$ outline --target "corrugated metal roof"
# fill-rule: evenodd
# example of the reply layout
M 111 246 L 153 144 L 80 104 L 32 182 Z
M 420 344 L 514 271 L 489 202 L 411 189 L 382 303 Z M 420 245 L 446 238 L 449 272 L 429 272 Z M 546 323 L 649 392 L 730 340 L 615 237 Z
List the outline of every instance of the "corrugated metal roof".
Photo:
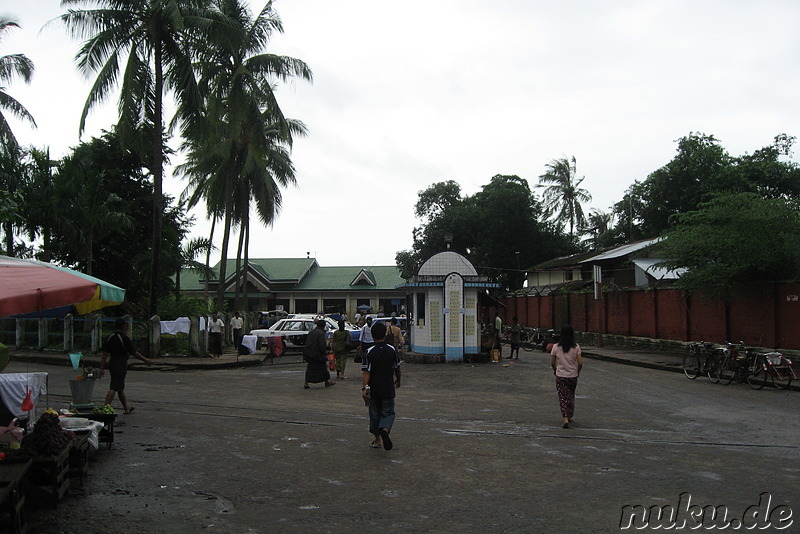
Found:
M 578 262 L 579 263 L 593 263 L 599 261 L 622 257 L 642 249 L 659 242 L 662 238 L 656 238 L 647 240 L 631 243 L 614 248 Z
M 657 280 L 675 280 L 688 271 L 686 268 L 682 268 L 671 270 L 661 266 L 656 265 L 665 260 L 663 259 L 649 258 L 633 259 L 634 266 L 635 265 Z

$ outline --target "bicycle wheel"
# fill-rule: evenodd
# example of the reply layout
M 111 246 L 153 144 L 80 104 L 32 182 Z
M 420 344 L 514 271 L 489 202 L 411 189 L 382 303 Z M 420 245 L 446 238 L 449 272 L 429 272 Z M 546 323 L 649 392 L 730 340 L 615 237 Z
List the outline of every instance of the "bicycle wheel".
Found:
M 535 335 L 533 332 L 529 332 L 523 331 L 520 341 L 521 341 L 521 348 L 528 352 L 532 351 L 535 347 Z
M 735 368 L 736 362 L 730 354 L 727 354 L 720 360 L 717 374 L 718 374 L 720 383 L 724 385 L 728 385 L 732 382 L 736 372 Z
M 749 371 L 747 378 L 748 383 L 751 388 L 758 390 L 763 388 L 766 384 L 768 373 L 765 367 L 765 357 L 761 354 L 757 354 L 753 360 L 752 366 Z
M 719 367 L 720 363 L 724 356 L 717 351 L 713 351 L 708 357 L 706 363 L 708 376 L 709 380 L 713 383 L 718 383 L 720 380 L 719 371 Z
M 688 352 L 683 356 L 683 370 L 688 379 L 694 379 L 698 377 L 700 373 L 700 359 L 697 351 L 694 347 L 690 347 Z
M 771 370 L 770 377 L 775 388 L 783 390 L 788 388 L 792 381 L 792 372 L 787 365 L 784 364 L 780 365 L 772 366 Z

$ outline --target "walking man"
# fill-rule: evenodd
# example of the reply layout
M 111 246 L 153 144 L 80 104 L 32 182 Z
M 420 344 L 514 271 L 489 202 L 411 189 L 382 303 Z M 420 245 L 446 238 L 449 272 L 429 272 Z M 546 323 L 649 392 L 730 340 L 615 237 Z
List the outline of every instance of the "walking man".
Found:
M 375 437 L 369 446 L 375 448 L 383 447 L 387 451 L 393 449 L 393 445 L 390 435 L 395 417 L 395 403 L 396 389 L 401 387 L 400 355 L 393 347 L 385 342 L 386 327 L 383 322 L 377 321 L 372 327 L 372 336 L 375 344 L 367 350 L 363 358 L 362 371 L 362 397 L 368 405 L 369 411 L 369 431 Z
M 134 347 L 131 339 L 124 333 L 125 327 L 125 320 L 119 317 L 115 322 L 115 331 L 107 338 L 102 347 L 102 355 L 100 363 L 100 378 L 104 377 L 107 359 L 111 378 L 110 386 L 105 398 L 105 404 L 111 404 L 115 395 L 118 395 L 119 399 L 123 406 L 125 415 L 130 413 L 135 409 L 130 404 L 124 391 L 128 359 L 129 355 L 133 356 L 150 366 L 153 362 L 148 358 L 142 356 Z

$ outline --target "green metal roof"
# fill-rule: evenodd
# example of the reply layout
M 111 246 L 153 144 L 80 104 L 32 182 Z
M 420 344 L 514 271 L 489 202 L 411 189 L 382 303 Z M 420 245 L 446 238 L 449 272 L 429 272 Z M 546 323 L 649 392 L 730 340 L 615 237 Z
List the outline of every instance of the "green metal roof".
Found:
M 338 290 L 361 291 L 392 290 L 405 285 L 405 280 L 401 278 L 399 269 L 395 266 L 372 266 L 367 268 L 359 266 L 327 267 L 319 266 L 314 258 L 278 258 L 276 259 L 249 259 L 250 267 L 264 277 L 268 284 L 277 284 L 281 286 L 272 289 L 283 291 L 289 290 L 308 291 L 334 291 Z M 205 287 L 200 281 L 203 277 L 198 273 L 183 269 L 181 273 L 181 289 L 187 291 L 202 291 Z M 351 285 L 363 271 L 376 284 L 362 283 Z M 226 267 L 226 276 L 230 277 L 235 271 L 237 261 L 228 259 Z M 213 267 L 215 275 L 211 282 L 216 282 L 219 263 Z
M 302 291 L 327 290 L 367 291 L 372 292 L 379 290 L 391 290 L 396 289 L 405 284 L 405 280 L 401 278 L 399 269 L 395 266 L 373 266 L 368 268 L 356 267 L 327 267 L 315 266 L 295 289 Z M 376 284 L 362 283 L 351 285 L 363 269 Z

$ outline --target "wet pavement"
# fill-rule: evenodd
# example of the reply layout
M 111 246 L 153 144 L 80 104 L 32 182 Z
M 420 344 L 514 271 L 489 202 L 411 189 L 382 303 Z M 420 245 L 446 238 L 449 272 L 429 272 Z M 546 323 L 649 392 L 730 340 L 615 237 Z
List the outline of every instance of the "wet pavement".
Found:
M 687 380 L 680 371 L 680 356 L 584 347 L 588 359 L 579 381 L 574 427 L 563 430 L 547 353 L 521 351 L 519 361 L 475 364 L 405 364 L 391 451 L 370 449 L 366 411 L 360 397 L 359 367 L 350 360 L 347 380 L 338 380 L 335 387 L 302 388 L 305 365 L 297 351 L 272 361 L 226 354 L 220 359 L 163 358 L 147 372 L 129 372 L 126 391 L 137 411 L 119 416 L 114 448 L 98 450 L 84 486 L 70 489 L 66 500 L 56 508 L 31 511 L 31 532 L 42 534 L 126 532 L 148 533 L 203 532 L 236 533 L 381 531 L 386 532 L 617 532 L 626 506 L 677 506 L 681 495 L 690 494 L 694 504 L 724 506 L 737 518 L 768 492 L 773 506 L 784 506 L 800 512 L 796 489 L 800 473 L 792 459 L 800 452 L 800 430 L 796 424 L 800 398 L 795 391 L 752 390 L 746 385 L 719 386 L 703 379 Z M 58 409 L 70 401 L 68 380 L 73 373 L 66 358 L 55 359 L 56 366 L 18 352 L 5 372 L 49 372 L 49 404 Z M 103 398 L 105 384 L 96 386 L 94 398 Z M 149 369 L 137 362 L 133 369 Z
M 247 355 L 239 355 L 234 351 L 228 350 L 218 358 L 181 356 L 168 355 L 154 358 L 154 365 L 149 367 L 135 359 L 130 359 L 129 370 L 156 370 L 160 371 L 202 369 L 226 369 L 251 366 L 293 364 L 303 363 L 299 348 L 290 347 L 282 357 L 270 357 L 263 351 Z M 670 353 L 660 353 L 649 351 L 590 346 L 582 346 L 582 351 L 585 357 L 616 363 L 639 366 L 657 370 L 682 372 L 682 356 Z M 12 351 L 12 358 L 18 361 L 38 362 L 53 365 L 71 365 L 69 356 L 63 353 L 45 352 L 30 350 Z M 85 365 L 99 366 L 100 359 L 98 355 L 84 354 L 83 361 Z M 545 354 L 535 348 L 531 351 L 520 350 L 521 354 Z M 508 347 L 504 346 L 504 356 L 508 356 Z

